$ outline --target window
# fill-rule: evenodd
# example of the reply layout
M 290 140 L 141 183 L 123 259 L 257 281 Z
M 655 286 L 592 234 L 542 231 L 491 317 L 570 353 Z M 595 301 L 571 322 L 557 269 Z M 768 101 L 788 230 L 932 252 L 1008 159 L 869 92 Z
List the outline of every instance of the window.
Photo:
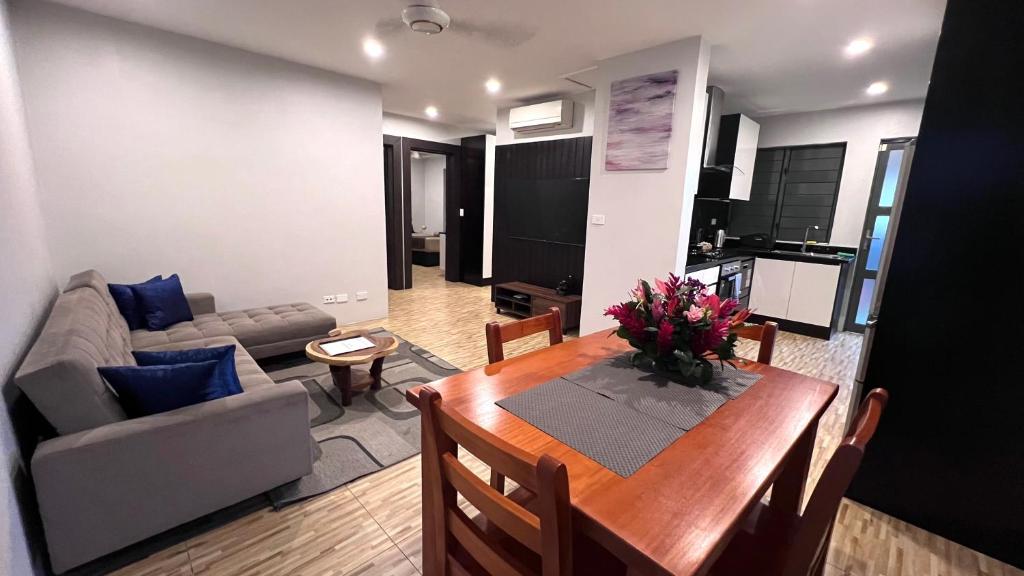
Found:
M 830 238 L 846 146 L 845 142 L 837 144 L 759 149 L 756 158 L 749 202 L 731 202 L 729 236 L 740 236 L 755 233 L 768 233 L 776 241 L 802 242 L 807 226 L 820 226 L 818 231 L 811 230 L 808 239 L 827 243 Z

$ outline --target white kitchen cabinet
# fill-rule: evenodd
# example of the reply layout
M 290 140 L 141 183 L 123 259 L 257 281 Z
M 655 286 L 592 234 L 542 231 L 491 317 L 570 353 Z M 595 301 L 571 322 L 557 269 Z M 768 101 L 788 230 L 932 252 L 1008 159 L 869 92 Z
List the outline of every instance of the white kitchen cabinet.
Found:
M 831 324 L 841 268 L 835 265 L 796 262 L 792 278 L 792 285 L 786 319 L 819 326 L 827 326 Z
M 760 128 L 759 124 L 741 113 L 738 122 L 735 153 L 733 159 L 733 167 L 730 185 L 729 198 L 733 200 L 749 200 L 750 196 Z
M 749 306 L 756 314 L 783 319 L 787 318 L 796 262 L 791 261 L 762 258 L 758 257 L 755 261 Z

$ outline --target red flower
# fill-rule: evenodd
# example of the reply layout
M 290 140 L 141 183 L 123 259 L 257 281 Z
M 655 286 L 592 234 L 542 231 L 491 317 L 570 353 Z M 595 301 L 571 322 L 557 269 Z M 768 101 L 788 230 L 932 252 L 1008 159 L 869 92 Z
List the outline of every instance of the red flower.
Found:
M 638 339 L 642 339 L 645 333 L 645 324 L 643 320 L 633 307 L 626 303 L 622 303 L 609 307 L 604 313 L 605 316 L 611 316 L 632 335 Z
M 665 354 L 673 349 L 673 340 L 674 326 L 666 317 L 660 323 L 657 335 L 657 346 L 659 354 Z

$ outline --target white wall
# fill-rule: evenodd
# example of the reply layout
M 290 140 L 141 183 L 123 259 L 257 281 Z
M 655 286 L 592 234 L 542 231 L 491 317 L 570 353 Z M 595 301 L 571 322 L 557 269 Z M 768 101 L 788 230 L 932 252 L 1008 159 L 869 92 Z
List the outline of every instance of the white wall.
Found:
M 857 248 L 860 242 L 865 214 L 870 194 L 880 140 L 888 138 L 917 136 L 925 101 L 917 100 L 841 109 L 765 117 L 757 119 L 761 126 L 758 144 L 759 148 L 823 143 L 846 142 L 847 146 L 830 244 Z
M 13 13 L 29 130 L 55 270 L 59 279 L 93 266 L 113 281 L 137 281 L 158 273 L 181 273 L 186 290 L 214 292 L 221 310 L 297 301 L 320 302 L 321 295 L 368 290 L 369 300 L 323 307 L 344 323 L 379 318 L 387 315 L 386 264 L 380 86 L 376 84 L 45 3 L 18 3 Z
M 594 132 L 595 91 L 586 91 L 561 97 L 574 100 L 574 119 L 572 128 L 550 131 L 528 135 L 517 134 L 511 131 L 508 120 L 510 107 L 505 107 L 498 110 L 496 130 L 496 145 L 502 145 L 518 143 L 592 136 Z M 550 101 L 557 97 L 543 99 L 539 101 Z M 520 105 L 526 105 L 538 102 L 528 102 Z
M 708 45 L 699 37 L 693 37 L 599 62 L 593 81 L 596 88 L 594 132 L 588 219 L 597 214 L 606 216 L 606 225 L 589 225 L 585 259 L 581 335 L 615 325 L 613 320 L 602 315 L 605 308 L 623 300 L 639 278 L 664 278 L 667 273 L 684 269 L 693 203 L 698 178 L 709 55 Z M 679 72 L 667 169 L 642 171 L 606 171 L 604 166 L 610 87 L 612 81 L 673 69 Z
M 428 234 L 435 234 L 445 231 L 444 223 L 445 189 L 445 173 L 447 161 L 447 157 L 440 155 L 431 155 L 426 158 L 424 166 L 424 178 L 425 222 Z
M 481 135 L 481 131 L 457 126 L 389 113 L 383 113 L 383 134 L 402 137 L 407 137 L 450 144 L 459 145 L 462 137 Z
M 412 222 L 415 233 L 433 235 L 444 231 L 444 201 L 446 156 L 421 153 L 420 158 L 412 158 L 410 165 L 410 177 L 411 183 L 410 190 L 412 217 Z
M 33 560 L 18 502 L 26 500 L 26 494 L 20 488 L 31 483 L 13 431 L 11 411 L 14 398 L 19 395 L 11 379 L 43 321 L 57 290 L 51 270 L 42 217 L 36 195 L 36 186 L 9 30 L 6 0 L 0 0 L 0 219 L 0 319 L 0 388 L 4 401 L 0 416 L 0 557 L 0 574 L 21 575 L 34 573 Z
M 494 209 L 494 180 L 496 136 L 486 135 L 485 140 L 484 191 L 484 215 L 483 246 L 482 279 L 492 278 L 493 231 Z

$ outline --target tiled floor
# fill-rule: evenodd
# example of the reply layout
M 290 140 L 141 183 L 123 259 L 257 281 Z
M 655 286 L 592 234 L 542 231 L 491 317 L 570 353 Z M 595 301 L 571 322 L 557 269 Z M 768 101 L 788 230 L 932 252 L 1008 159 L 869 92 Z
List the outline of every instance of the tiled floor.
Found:
M 335 491 L 278 512 L 263 510 L 190 540 L 119 571 L 118 575 L 312 575 L 409 576 L 418 574 L 421 567 L 420 540 L 420 460 L 417 456 Z M 830 552 L 826 576 L 1024 576 L 1024 572 L 905 523 L 852 502 L 843 501 Z M 414 289 L 390 293 L 389 318 L 365 326 L 382 326 L 467 370 L 487 363 L 483 324 L 491 320 L 506 322 L 511 319 L 496 315 L 489 299 L 489 289 L 445 282 L 437 268 L 414 267 Z M 781 332 L 776 346 L 774 365 L 840 383 L 840 396 L 822 419 L 811 476 L 814 483 L 842 434 L 860 342 L 859 335 L 845 333 L 829 342 Z M 544 334 L 514 343 L 506 354 L 512 356 L 544 345 Z M 746 357 L 755 357 L 756 343 L 742 342 L 740 352 Z M 465 459 L 483 478 L 487 468 L 468 455 Z

